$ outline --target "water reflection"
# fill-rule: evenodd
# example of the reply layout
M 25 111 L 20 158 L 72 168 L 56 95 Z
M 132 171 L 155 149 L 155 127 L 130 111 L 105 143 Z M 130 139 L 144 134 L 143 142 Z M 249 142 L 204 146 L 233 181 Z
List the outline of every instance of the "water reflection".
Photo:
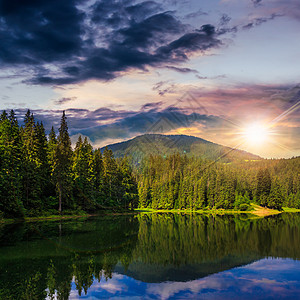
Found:
M 288 259 L 262 259 L 247 266 L 235 268 L 231 270 L 211 275 L 207 277 L 200 279 L 183 282 L 176 282 L 170 281 L 159 283 L 148 283 L 133 279 L 125 275 L 113 273 L 112 279 L 100 283 L 96 282 L 91 288 L 85 298 L 101 299 L 116 298 L 141 299 L 246 299 L 298 299 L 300 292 L 300 282 L 294 278 L 300 278 L 299 262 Z M 76 292 L 71 295 L 76 299 Z
M 235 297 L 240 299 L 257 298 L 293 297 L 299 293 L 300 279 L 300 214 L 287 214 L 261 219 L 250 219 L 244 216 L 217 216 L 162 214 L 147 214 L 134 216 L 101 217 L 61 222 L 41 222 L 33 224 L 14 224 L 0 227 L 0 299 L 63 299 L 125 297 L 140 297 L 152 299 L 185 298 L 204 298 L 223 299 Z

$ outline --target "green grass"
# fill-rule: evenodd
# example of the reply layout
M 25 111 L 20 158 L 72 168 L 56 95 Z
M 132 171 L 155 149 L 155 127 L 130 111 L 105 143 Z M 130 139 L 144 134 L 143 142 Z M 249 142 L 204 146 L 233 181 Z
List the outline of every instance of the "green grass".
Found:
M 247 214 L 253 212 L 251 211 L 242 211 L 231 209 L 233 210 L 217 209 L 204 209 L 200 210 L 182 209 L 157 209 L 146 208 L 142 209 L 135 209 L 136 212 L 145 213 L 193 213 L 212 214 L 216 214 L 220 215 L 225 214 L 241 214 L 239 213 Z
M 292 213 L 296 212 L 300 212 L 300 209 L 293 208 L 283 207 L 283 211 L 286 212 L 290 212 Z
M 87 217 L 91 216 L 87 213 L 81 213 L 77 215 L 76 214 L 68 215 L 49 215 L 45 216 L 31 217 L 25 217 L 24 220 L 27 221 L 32 221 L 49 220 L 65 219 L 76 218 Z
M 26 216 L 23 218 L 14 219 L 6 218 L 0 219 L 0 223 L 5 223 L 5 224 L 9 223 L 20 222 L 30 222 L 35 221 L 52 220 L 67 219 L 74 218 L 87 217 L 92 216 L 89 214 L 83 211 L 72 214 L 61 214 L 63 215 L 55 214 L 52 215 L 46 214 L 39 216 Z
M 84 211 L 73 211 L 75 212 L 70 211 L 65 213 L 59 214 L 51 214 L 46 212 L 43 214 L 39 216 L 26 216 L 23 218 L 14 219 L 2 218 L 0 220 L 0 224 L 6 223 L 4 224 L 19 222 L 28 222 L 45 221 L 49 221 L 53 220 L 53 221 L 69 219 L 82 218 L 86 218 L 94 216 L 120 215 L 130 214 L 134 214 L 138 213 L 134 210 L 130 211 L 131 210 L 117 211 L 116 213 L 116 211 L 112 209 L 110 210 L 102 210 L 96 211 L 92 213 L 88 213 Z
M 250 210 L 244 211 L 232 209 L 213 209 L 215 208 L 209 209 L 198 210 L 184 209 L 153 209 L 149 208 L 141 209 L 136 209 L 135 212 L 146 213 L 191 213 L 212 214 L 216 215 L 233 214 L 252 214 L 259 217 L 263 217 L 269 215 L 273 215 L 282 213 L 283 211 L 288 212 L 300 212 L 300 210 L 286 208 L 282 211 L 262 207 L 251 202 L 251 206 Z
M 246 211 L 242 211 L 233 209 L 204 209 L 200 210 L 182 209 L 153 209 L 149 208 L 137 209 L 130 211 L 116 213 L 112 211 L 107 211 L 97 212 L 93 214 L 90 214 L 82 211 L 72 214 L 58 215 L 60 214 L 47 215 L 26 217 L 23 219 L 0 219 L 0 223 L 11 223 L 20 221 L 33 222 L 35 221 L 58 220 L 77 218 L 84 218 L 97 215 L 133 214 L 136 213 L 184 213 L 189 214 L 193 213 L 206 214 L 220 215 L 229 214 L 252 214 L 261 217 L 268 215 L 272 215 L 277 214 L 284 212 L 292 213 L 296 213 L 300 212 L 300 209 L 293 208 L 283 207 L 283 211 L 280 211 L 272 209 L 267 209 L 253 203 L 251 203 L 251 209 Z

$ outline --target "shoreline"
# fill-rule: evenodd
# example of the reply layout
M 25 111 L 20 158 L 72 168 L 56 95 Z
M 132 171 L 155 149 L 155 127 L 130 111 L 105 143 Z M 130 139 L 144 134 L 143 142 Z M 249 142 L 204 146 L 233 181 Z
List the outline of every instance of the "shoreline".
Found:
M 249 214 L 253 215 L 257 217 L 264 217 L 273 215 L 277 215 L 283 213 L 300 213 L 300 209 L 284 207 L 282 211 L 267 208 L 263 207 L 253 204 L 253 209 L 246 211 L 219 209 L 200 210 L 180 209 L 160 209 L 142 208 L 134 209 L 133 211 L 115 212 L 109 212 L 89 213 L 76 215 L 54 215 L 50 216 L 30 217 L 26 217 L 23 219 L 1 219 L 0 224 L 6 224 L 27 222 L 48 221 L 52 221 L 74 219 L 87 218 L 101 216 L 107 216 L 130 215 L 142 213 L 180 213 L 193 214 L 191 213 L 214 215 L 237 214 Z
M 142 213 L 188 213 L 188 214 L 192 213 L 216 215 L 235 214 L 250 214 L 254 215 L 258 217 L 263 217 L 268 216 L 275 215 L 287 212 L 288 213 L 299 213 L 300 209 L 291 208 L 283 207 L 282 211 L 267 208 L 263 207 L 253 204 L 253 209 L 251 210 L 246 211 L 242 211 L 231 209 L 233 210 L 219 209 L 200 210 L 180 209 L 158 209 L 144 208 L 136 209 L 137 212 Z
M 91 213 L 81 214 L 83 213 L 76 215 L 77 214 L 71 215 L 54 215 L 50 216 L 30 217 L 25 217 L 24 219 L 18 218 L 20 219 L 2 219 L 0 220 L 0 224 L 18 223 L 27 222 L 48 221 L 52 221 L 72 219 L 87 218 L 101 216 L 109 216 L 126 215 L 137 214 L 137 212 L 135 211 L 114 212 L 112 212 L 106 211 L 108 212 Z

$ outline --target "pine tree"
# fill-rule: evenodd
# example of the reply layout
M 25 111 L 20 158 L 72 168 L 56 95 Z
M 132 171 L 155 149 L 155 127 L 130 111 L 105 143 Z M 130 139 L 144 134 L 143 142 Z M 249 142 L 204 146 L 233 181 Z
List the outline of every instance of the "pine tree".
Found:
M 149 184 L 147 178 L 143 177 L 139 182 L 138 191 L 138 207 L 141 208 L 146 208 L 150 205 L 152 201 L 151 196 Z
M 274 209 L 281 210 L 282 208 L 283 200 L 284 200 L 280 185 L 279 184 L 277 180 L 274 180 L 272 184 L 272 186 L 270 194 L 267 205 L 267 207 Z
M 44 127 L 42 121 L 41 123 L 37 122 L 35 128 L 36 137 L 37 141 L 37 152 L 38 164 L 36 177 L 37 175 L 39 179 L 39 184 L 41 191 L 41 196 L 45 202 L 46 198 L 50 196 L 49 192 L 51 191 L 50 184 L 50 176 L 51 172 L 50 165 L 48 159 L 48 143 Z M 45 203 L 42 204 L 45 205 Z
M 257 179 L 256 194 L 256 198 L 259 202 L 259 204 L 263 206 L 267 206 L 270 193 L 271 189 L 271 178 L 270 173 L 268 169 L 260 169 L 257 174 Z
M 121 204 L 121 199 L 119 199 L 119 189 L 121 185 L 121 181 L 120 174 L 118 171 L 118 166 L 111 150 L 106 147 L 103 153 L 103 159 L 104 181 L 104 193 L 106 197 L 106 204 L 110 205 L 111 206 L 120 206 Z
M 93 188 L 95 195 L 96 202 L 99 204 L 103 204 L 103 201 L 105 197 L 104 194 L 104 173 L 103 160 L 102 155 L 100 149 L 96 149 L 94 152 L 93 159 L 93 182 L 94 186 Z
M 38 155 L 38 145 L 37 130 L 35 120 L 29 109 L 25 115 L 24 121 L 24 125 L 21 129 L 22 140 L 23 150 L 23 167 L 24 175 L 23 173 L 24 182 L 24 205 L 26 209 L 34 211 L 37 213 L 42 210 L 41 194 L 42 196 L 42 187 L 40 183 L 41 179 L 38 175 L 39 174 L 38 169 L 40 165 L 40 161 Z
M 25 212 L 21 198 L 22 194 L 22 147 L 19 126 L 13 109 L 8 117 L 5 111 L 2 112 L 0 119 L 0 212 L 2 211 L 6 217 L 23 217 Z
M 128 158 L 126 157 L 125 157 L 121 160 L 120 165 L 120 170 L 122 179 L 121 184 L 120 191 L 122 202 L 121 204 L 125 209 L 129 207 L 137 207 L 137 198 L 138 194 L 137 189 L 137 185 L 133 176 L 132 170 L 129 164 Z
M 49 194 L 48 203 L 49 207 L 53 208 L 57 207 L 56 188 L 55 172 L 56 168 L 56 156 L 57 140 L 55 132 L 53 126 L 52 127 L 48 136 L 47 151 L 47 155 L 48 163 L 50 171 L 50 176 L 48 188 L 48 196 Z
M 72 154 L 71 141 L 69 136 L 67 123 L 66 118 L 65 112 L 64 110 L 62 116 L 59 130 L 59 134 L 57 140 L 57 145 L 55 155 L 55 168 L 53 172 L 53 175 L 58 193 L 59 201 L 58 210 L 60 214 L 62 211 L 62 202 L 63 198 L 67 203 L 69 197 L 71 196 L 72 183 L 71 176 Z
M 87 210 L 91 210 L 94 206 L 94 191 L 93 160 L 94 162 L 92 148 L 86 137 L 83 142 L 81 136 L 79 136 L 74 152 L 73 158 L 72 171 L 73 178 L 74 184 L 74 196 L 77 204 L 82 208 Z

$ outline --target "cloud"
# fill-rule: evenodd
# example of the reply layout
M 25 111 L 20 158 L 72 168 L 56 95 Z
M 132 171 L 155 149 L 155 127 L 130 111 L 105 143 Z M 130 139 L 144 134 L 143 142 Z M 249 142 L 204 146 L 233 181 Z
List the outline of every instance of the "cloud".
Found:
M 80 131 L 96 127 L 101 125 L 112 124 L 118 120 L 124 118 L 126 118 L 137 113 L 133 111 L 120 110 L 116 111 L 106 107 L 94 110 L 82 109 L 74 109 L 70 108 L 65 110 L 69 129 L 72 134 L 80 133 Z M 43 122 L 44 126 L 48 133 L 53 125 L 56 131 L 57 131 L 60 125 L 60 121 L 62 114 L 63 110 L 61 109 L 54 110 L 38 109 L 34 109 L 30 111 L 34 114 L 36 120 Z M 25 115 L 27 111 L 27 108 L 20 108 L 15 110 L 16 115 L 20 123 L 22 124 Z
M 144 104 L 141 108 L 141 111 L 152 109 L 153 109 L 157 110 L 158 109 L 162 106 L 163 102 L 161 101 L 159 102 L 148 103 Z
M 185 68 L 172 66 L 165 66 L 165 68 L 176 71 L 176 72 L 183 73 L 198 73 L 198 71 L 194 69 L 189 68 Z
M 274 259 L 270 261 L 269 259 L 262 259 L 249 265 L 211 275 L 201 279 L 184 282 L 165 282 L 157 284 L 148 284 L 146 292 L 150 296 L 154 295 L 162 299 L 178 298 L 183 299 L 209 298 L 218 299 L 231 299 L 237 295 L 241 299 L 264 299 L 267 294 L 269 298 L 292 298 L 296 296 L 300 289 L 299 282 L 293 279 L 297 279 L 297 270 L 298 264 L 291 260 L 279 259 Z M 258 269 L 254 266 L 257 264 L 262 266 Z
M 104 106 L 94 110 L 75 108 L 66 109 L 66 113 L 70 130 L 75 134 L 84 130 L 91 130 L 95 133 L 98 129 L 109 131 L 110 126 L 123 128 L 125 132 L 131 129 L 135 132 L 146 132 L 150 125 L 163 118 L 178 120 L 180 124 L 176 125 L 181 127 L 186 126 L 191 126 L 195 120 L 202 121 L 211 121 L 210 126 L 214 126 L 218 117 L 224 115 L 224 112 L 229 112 L 232 118 L 240 116 L 242 112 L 249 114 L 249 110 L 254 111 L 265 111 L 272 112 L 275 116 L 290 108 L 300 100 L 300 85 L 250 85 L 243 84 L 235 86 L 228 86 L 223 88 L 213 89 L 205 89 L 201 88 L 180 86 L 180 93 L 190 91 L 180 98 L 175 99 L 173 104 L 163 101 L 149 102 L 143 105 L 137 110 L 113 109 Z M 44 122 L 46 129 L 50 129 L 53 123 L 57 130 L 62 113 L 62 109 L 46 110 L 48 109 L 36 109 L 32 111 L 37 119 Z M 162 94 L 168 92 L 176 92 L 176 98 L 179 94 L 176 91 L 179 87 L 170 81 L 160 81 L 155 84 L 153 89 Z M 28 109 L 20 108 L 15 110 L 20 122 Z M 288 116 L 296 122 L 297 113 Z M 209 79 L 209 77 L 202 76 L 201 79 Z M 60 102 L 70 101 L 67 99 Z M 226 75 L 219 75 L 220 78 Z M 193 119 L 193 114 L 197 117 Z
M 220 75 L 212 76 L 210 77 L 206 76 L 196 75 L 197 78 L 201 80 L 212 79 L 222 79 L 228 77 L 224 74 Z
M 231 17 L 225 14 L 222 15 L 219 22 L 219 26 L 216 30 L 216 34 L 219 36 L 230 33 L 236 33 L 241 30 L 248 30 L 261 25 L 269 21 L 271 21 L 279 17 L 281 17 L 285 15 L 281 13 L 272 13 L 272 14 L 268 16 L 264 16 L 253 18 L 249 20 L 247 16 L 247 19 L 243 20 L 236 24 L 232 26 L 227 26 L 230 21 L 231 21 Z
M 274 0 L 270 1 L 256 0 L 251 0 L 251 1 L 256 9 L 256 13 L 259 12 L 263 14 L 267 14 L 271 12 L 290 18 L 295 19 L 299 21 L 300 19 L 300 4 L 298 0 L 288 0 L 290 1 L 282 0 Z
M 170 61 L 174 60 L 178 62 L 182 62 L 187 60 L 189 55 L 195 52 L 202 52 L 209 49 L 218 47 L 222 44 L 220 40 L 216 37 L 215 27 L 209 24 L 201 26 L 201 29 L 196 31 L 197 32 L 188 33 L 182 36 L 178 39 L 173 41 L 167 45 L 161 47 L 156 51 L 161 58 L 165 57 L 166 60 L 171 58 Z
M 148 103 L 142 106 L 139 111 L 127 111 L 123 110 L 115 111 L 105 107 L 92 111 L 85 109 L 67 109 L 66 113 L 69 130 L 71 136 L 75 136 L 73 140 L 77 138 L 79 134 L 89 137 L 93 144 L 102 146 L 109 142 L 121 141 L 135 136 L 147 133 L 162 133 L 175 132 L 182 128 L 195 126 L 210 127 L 214 128 L 220 120 L 216 117 L 203 114 L 204 113 L 190 111 L 183 108 L 172 106 L 165 108 L 164 102 L 158 102 L 154 103 Z M 59 127 L 62 110 L 32 110 L 36 120 L 44 122 L 43 123 L 48 133 L 53 125 L 56 131 Z M 27 109 L 17 109 L 15 112 L 21 124 Z
M 219 25 L 221 26 L 225 26 L 226 25 L 231 21 L 231 17 L 230 17 L 226 14 L 222 14 L 221 18 L 220 19 Z
M 204 55 L 211 50 L 222 47 L 225 43 L 220 37 L 226 34 L 235 33 L 241 29 L 249 29 L 279 17 L 279 13 L 255 18 L 244 24 L 228 26 L 232 21 L 230 16 L 222 14 L 218 24 L 205 24 L 196 28 L 182 21 L 206 14 L 201 9 L 181 17 L 179 12 L 171 11 L 165 8 L 176 4 L 172 2 L 120 0 L 100 0 L 92 4 L 83 0 L 60 0 L 30 1 L 13 0 L 0 2 L 0 34 L 2 42 L 0 46 L 0 66 L 12 70 L 16 74 L 26 77 L 25 83 L 44 85 L 60 85 L 78 83 L 93 79 L 108 81 L 113 79 L 133 70 L 146 70 L 150 67 L 168 68 L 181 73 L 198 72 L 192 69 L 180 66 L 196 55 Z M 259 4 L 259 0 L 252 1 Z
M 203 11 L 201 10 L 203 9 L 199 9 L 198 11 L 186 14 L 184 17 L 185 19 L 189 19 L 196 18 L 200 16 L 205 15 L 205 16 L 209 14 L 208 13 Z
M 256 7 L 262 4 L 262 0 L 251 0 L 251 1 L 255 7 Z
M 70 102 L 77 99 L 77 97 L 64 97 L 62 98 L 61 98 L 57 100 L 54 101 L 55 104 L 60 105 Z
M 137 3 L 131 0 L 122 1 L 118 0 L 107 1 L 101 0 L 90 6 L 85 0 L 60 0 L 30 1 L 13 0 L 0 2 L 0 33 L 2 41 L 0 48 L 0 63 L 3 67 L 18 69 L 20 73 L 25 72 L 30 74 L 31 78 L 24 81 L 31 84 L 58 85 L 77 83 L 91 79 L 110 80 L 134 69 L 146 70 L 149 66 L 160 67 L 170 63 L 175 70 L 175 65 L 187 61 L 193 55 L 222 46 L 213 25 L 204 25 L 199 29 L 195 29 L 181 22 L 172 11 L 166 11 L 161 4 L 154 1 L 145 1 Z M 187 68 L 177 68 L 178 72 L 189 72 Z
M 73 0 L 62 1 L 58 0 L 44 1 L 30 1 L 15 0 L 11 1 L 1 1 L 0 6 L 1 27 L 0 32 L 2 42 L 0 48 L 0 61 L 3 66 L 18 65 L 28 65 L 40 67 L 45 63 L 49 63 L 63 61 L 70 58 L 81 50 L 82 44 L 81 34 L 83 34 L 83 29 L 84 13 L 77 9 L 76 5 L 81 1 Z
M 244 126 L 256 121 L 265 122 L 275 122 L 276 138 L 277 144 L 272 145 L 272 157 L 289 157 L 298 155 L 299 151 L 300 131 L 300 121 L 298 110 L 292 109 L 299 101 L 300 91 L 299 85 L 250 85 L 242 84 L 235 86 L 228 86 L 218 89 L 190 87 L 190 91 L 180 98 L 176 91 L 171 105 L 167 100 L 146 103 L 136 110 L 114 109 L 103 107 L 93 110 L 75 108 L 66 110 L 67 118 L 70 134 L 76 137 L 80 134 L 89 137 L 95 147 L 125 140 L 145 133 L 186 134 L 192 134 L 214 142 L 232 147 L 237 146 L 240 137 L 236 133 Z M 32 110 L 37 120 L 43 122 L 48 133 L 52 125 L 58 130 L 63 109 L 49 110 Z M 161 81 L 156 84 L 157 91 L 162 92 L 174 84 L 168 81 Z M 20 108 L 15 111 L 21 123 L 26 112 L 25 108 Z M 266 152 L 258 153 L 262 156 L 270 157 L 269 151 L 266 147 Z M 181 94 L 188 89 L 184 86 L 180 86 Z M 284 154 L 279 147 L 285 146 Z M 255 149 L 250 149 L 253 153 Z
M 129 115 L 110 124 L 106 124 L 83 129 L 70 130 L 72 135 L 79 133 L 90 138 L 94 145 L 99 146 L 103 146 L 111 142 L 117 142 L 131 138 L 135 136 L 147 133 L 160 133 L 158 134 L 173 132 L 179 134 L 183 130 L 181 129 L 196 126 L 201 126 L 205 128 L 209 127 L 214 128 L 217 123 L 223 121 L 216 117 L 198 113 L 193 113 L 185 112 L 178 108 L 172 106 L 162 110 L 158 110 L 157 108 L 153 108 L 147 111 L 142 110 L 133 115 Z
M 170 94 L 175 93 L 177 89 L 175 84 L 174 83 L 170 83 L 170 81 L 160 81 L 155 84 L 152 89 L 153 91 L 157 91 L 160 96 L 164 96 L 166 94 Z
M 282 14 L 277 14 L 273 13 L 271 16 L 267 17 L 263 17 L 255 18 L 252 20 L 247 24 L 242 26 L 242 29 L 250 29 L 256 26 L 260 26 L 262 24 L 267 22 L 271 20 L 274 20 L 275 18 L 283 16 Z

